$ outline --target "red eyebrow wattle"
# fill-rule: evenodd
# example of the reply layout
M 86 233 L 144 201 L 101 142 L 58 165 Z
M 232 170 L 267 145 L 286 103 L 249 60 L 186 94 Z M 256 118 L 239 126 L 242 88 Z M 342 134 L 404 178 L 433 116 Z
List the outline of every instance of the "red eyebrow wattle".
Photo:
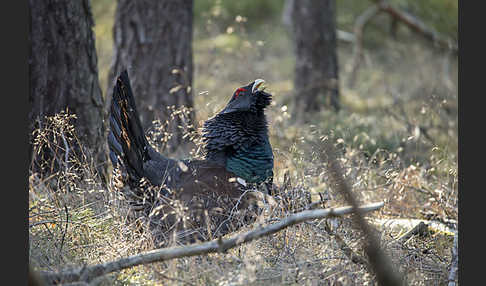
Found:
M 246 89 L 242 88 L 238 88 L 235 93 L 236 97 L 240 95 L 238 94 L 243 91 L 246 91 Z

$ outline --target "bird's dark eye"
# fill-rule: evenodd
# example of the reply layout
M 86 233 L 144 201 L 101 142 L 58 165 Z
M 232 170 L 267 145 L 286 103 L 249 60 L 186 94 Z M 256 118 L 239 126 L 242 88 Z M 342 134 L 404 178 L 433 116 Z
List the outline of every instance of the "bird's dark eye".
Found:
M 235 98 L 239 96 L 240 92 L 244 92 L 247 90 L 243 88 L 238 88 L 235 92 Z

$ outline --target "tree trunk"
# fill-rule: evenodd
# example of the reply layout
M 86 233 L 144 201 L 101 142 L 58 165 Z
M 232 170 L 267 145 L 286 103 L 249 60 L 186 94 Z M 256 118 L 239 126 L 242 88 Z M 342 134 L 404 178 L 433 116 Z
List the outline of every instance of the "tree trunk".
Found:
M 119 73 L 125 69 L 128 71 L 138 110 L 140 114 L 143 127 L 146 129 L 152 125 L 153 120 L 160 120 L 162 124 L 168 124 L 167 132 L 171 133 L 172 137 L 167 143 L 168 151 L 174 151 L 183 141 L 183 130 L 177 127 L 184 124 L 180 117 L 171 118 L 171 111 L 167 108 L 173 105 L 176 109 L 183 106 L 193 109 L 192 84 L 193 71 L 192 42 L 193 0 L 151 0 L 141 1 L 119 0 L 115 17 L 114 32 L 114 56 L 111 69 L 108 89 L 109 101 L 111 97 L 114 80 Z M 194 115 L 192 111 L 188 114 L 188 124 L 192 125 L 194 121 Z
M 66 0 L 29 0 L 30 23 L 29 38 L 30 44 L 29 67 L 29 76 L 30 88 L 29 101 L 31 105 L 29 116 L 31 132 L 47 116 L 52 116 L 67 108 L 70 113 L 76 114 L 77 118 L 74 124 L 78 138 L 94 151 L 95 159 L 99 163 L 105 162 L 106 156 L 105 149 L 99 147 L 105 145 L 104 102 L 98 79 L 97 57 L 95 47 L 95 38 L 92 29 L 94 23 L 91 12 L 89 0 L 70 1 Z
M 293 6 L 291 14 L 295 47 L 296 60 L 294 82 L 295 98 L 297 118 L 302 120 L 305 113 L 318 111 L 331 106 L 335 111 L 339 110 L 339 103 L 338 66 L 336 48 L 336 25 L 335 21 L 336 13 L 336 5 L 335 0 L 300 0 L 298 1 L 292 1 Z

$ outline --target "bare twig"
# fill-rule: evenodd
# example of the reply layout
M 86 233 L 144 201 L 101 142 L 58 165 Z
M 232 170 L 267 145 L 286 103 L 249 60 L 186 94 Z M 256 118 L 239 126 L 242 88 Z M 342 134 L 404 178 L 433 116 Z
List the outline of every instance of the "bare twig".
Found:
M 240 196 L 237 201 L 236 203 L 231 210 L 227 218 L 222 222 L 219 225 L 214 232 L 214 233 L 218 233 L 221 227 L 224 227 L 224 224 L 232 219 L 234 214 L 238 209 L 238 207 L 241 202 L 243 198 L 247 193 L 248 192 L 252 190 L 245 190 Z
M 241 244 L 266 236 L 273 234 L 290 226 L 301 223 L 308 220 L 319 219 L 336 216 L 340 216 L 352 213 L 355 209 L 361 214 L 377 210 L 385 204 L 381 202 L 357 207 L 345 207 L 311 210 L 301 212 L 289 216 L 276 223 L 224 239 L 220 238 L 205 243 L 197 244 L 181 247 L 174 247 L 154 250 L 139 254 L 104 263 L 56 273 L 50 272 L 41 272 L 42 276 L 48 281 L 52 283 L 82 281 L 89 281 L 97 277 L 113 272 L 143 264 L 147 264 L 155 262 L 166 261 L 172 259 L 199 255 L 218 252 L 224 252 Z
M 65 156 L 64 160 L 66 171 L 69 169 L 69 161 L 68 161 L 70 149 L 66 139 L 64 135 L 64 132 L 61 131 L 61 136 L 63 140 L 63 143 L 65 147 Z
M 62 254 L 62 249 L 64 244 L 65 238 L 65 236 L 67 232 L 68 225 L 69 219 L 69 215 L 67 205 L 65 205 L 64 208 L 66 214 L 66 218 L 65 229 L 62 236 L 61 243 L 59 249 L 59 254 L 60 258 Z
M 56 220 L 45 220 L 41 221 L 35 222 L 29 225 L 29 229 L 30 228 L 40 225 L 52 224 L 59 223 L 69 223 L 89 227 L 89 225 L 81 222 L 72 221 Z
M 181 283 L 194 286 L 195 284 L 192 283 L 188 281 L 181 279 L 173 277 L 170 277 L 164 274 L 159 271 L 155 270 L 152 266 L 152 269 L 156 274 L 157 275 L 164 279 L 170 280 L 172 281 L 181 282 Z

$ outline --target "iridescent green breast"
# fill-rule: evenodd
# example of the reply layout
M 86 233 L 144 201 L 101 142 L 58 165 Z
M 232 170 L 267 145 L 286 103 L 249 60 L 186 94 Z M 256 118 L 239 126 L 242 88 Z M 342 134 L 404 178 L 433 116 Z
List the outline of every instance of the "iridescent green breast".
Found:
M 231 156 L 227 158 L 226 165 L 226 169 L 232 172 L 239 177 L 243 178 L 247 183 L 259 183 L 266 180 L 273 175 L 273 155 L 271 147 L 267 140 L 263 143 L 252 145 L 246 148 L 240 148 Z

